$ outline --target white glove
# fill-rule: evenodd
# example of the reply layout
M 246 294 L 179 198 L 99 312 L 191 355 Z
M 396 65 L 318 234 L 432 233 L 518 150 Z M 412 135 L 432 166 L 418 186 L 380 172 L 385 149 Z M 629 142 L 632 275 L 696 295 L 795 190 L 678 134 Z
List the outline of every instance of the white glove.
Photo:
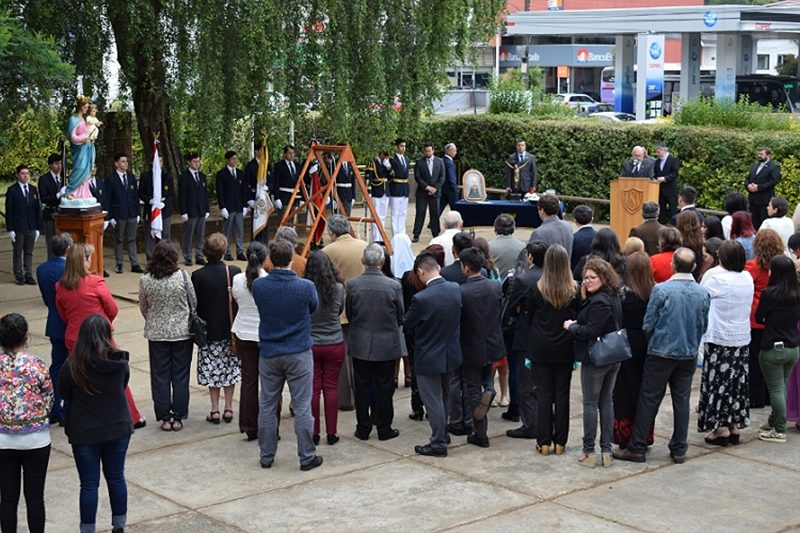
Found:
M 36 242 L 40 236 L 40 232 L 39 230 L 35 230 L 35 232 L 34 241 Z
M 109 222 L 112 227 L 112 228 L 116 228 L 117 223 L 115 219 L 110 219 Z
M 392 169 L 391 168 L 391 164 L 389 160 L 388 159 L 384 159 L 383 162 L 383 166 L 388 170 Z
M 10 231 L 9 230 L 8 235 L 12 243 L 15 243 L 16 239 L 16 236 L 15 231 Z
M 138 216 L 137 215 L 136 220 L 137 226 L 140 222 L 141 218 L 142 217 Z
M 283 205 L 281 200 L 280 199 L 276 199 L 274 203 L 274 205 L 276 209 L 281 210 L 283 209 Z
M 204 218 L 204 219 L 208 219 L 210 214 L 211 213 L 206 212 Z
M 246 217 L 248 213 L 248 211 L 249 211 L 247 207 L 244 207 L 242 213 L 243 211 L 243 217 Z
M 59 191 L 56 196 L 59 199 L 65 195 L 66 191 L 66 186 L 63 186 Z
M 160 202 L 157 206 L 158 209 L 163 210 L 165 206 L 166 205 L 162 202 Z
M 155 204 L 155 199 L 153 198 L 152 197 L 149 201 L 149 205 L 151 205 L 151 206 Z
M 181 220 L 185 222 L 188 221 L 188 214 L 181 214 Z
M 226 208 L 222 208 L 220 211 L 220 213 L 223 218 L 227 220 L 229 217 L 229 213 L 227 209 Z
M 256 204 L 254 200 L 249 200 L 247 203 L 248 206 L 252 209 L 254 209 Z
M 106 231 L 108 226 L 109 226 L 109 221 L 104 221 L 103 226 L 103 231 Z

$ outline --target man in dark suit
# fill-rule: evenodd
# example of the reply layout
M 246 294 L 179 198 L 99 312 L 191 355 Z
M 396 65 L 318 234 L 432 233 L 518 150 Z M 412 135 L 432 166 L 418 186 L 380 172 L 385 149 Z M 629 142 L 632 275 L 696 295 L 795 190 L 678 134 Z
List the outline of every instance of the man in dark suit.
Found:
M 506 163 L 508 168 L 506 177 L 507 185 L 506 189 L 508 194 L 518 194 L 523 195 L 535 192 L 538 186 L 536 160 L 534 156 L 526 151 L 526 142 L 520 138 L 516 143 L 516 151 L 507 158 Z
M 461 313 L 460 345 L 463 360 L 460 369 L 465 386 L 464 409 L 473 415 L 474 431 L 467 436 L 467 442 L 485 448 L 489 446 L 486 414 L 495 395 L 492 385 L 492 363 L 502 358 L 505 352 L 500 324 L 500 315 L 502 292 L 500 284 L 481 275 L 482 266 L 485 260 L 484 254 L 476 248 L 472 247 L 461 252 L 459 256 L 461 265 L 467 280 L 461 287 L 462 306 Z
M 660 209 L 659 204 L 653 201 L 649 201 L 644 203 L 642 207 L 643 223 L 630 229 L 629 237 L 638 237 L 643 241 L 646 253 L 650 256 L 659 253 L 659 232 L 664 227 L 658 220 Z
M 440 214 L 444 212 L 444 207 L 449 206 L 452 212 L 456 209 L 455 204 L 458 199 L 458 182 L 456 166 L 453 160 L 457 154 L 457 146 L 453 143 L 449 143 L 445 146 L 443 159 L 445 170 L 445 181 L 442 189 L 442 193 L 440 201 Z
M 570 255 L 571 261 L 571 268 L 574 270 L 580 260 L 591 252 L 591 244 L 593 239 L 597 232 L 592 226 L 593 218 L 593 210 L 588 205 L 577 205 L 573 211 L 573 217 L 575 222 L 578 227 L 573 236 L 572 250 Z
M 657 158 L 655 162 L 654 173 L 654 177 L 660 184 L 659 194 L 660 222 L 664 223 L 677 213 L 677 185 L 680 166 L 680 161 L 674 156 L 670 154 L 667 147 L 663 144 L 658 144 L 656 147 Z
M 415 446 L 416 454 L 446 457 L 449 438 L 447 431 L 447 416 L 449 399 L 448 388 L 448 374 L 461 364 L 460 339 L 461 293 L 459 286 L 444 280 L 439 274 L 439 265 L 431 254 L 422 254 L 415 260 L 414 269 L 426 288 L 414 295 L 405 317 L 405 328 L 413 333 L 415 350 L 414 355 L 414 369 L 421 397 L 427 411 L 432 433 L 429 444 Z
M 145 231 L 145 244 L 146 258 L 149 260 L 156 242 L 155 238 L 151 235 L 150 214 L 154 203 L 153 176 L 152 170 L 148 170 L 140 176 L 138 194 L 140 199 L 144 204 L 144 220 L 146 220 Z M 175 189 L 173 180 L 166 170 L 163 165 L 163 157 L 159 152 L 159 159 L 161 163 L 161 202 L 163 206 L 161 210 L 162 226 L 161 239 L 170 240 L 171 234 L 171 219 L 175 197 Z
M 45 334 L 49 339 L 51 344 L 51 363 L 49 372 L 54 391 L 54 402 L 50 414 L 50 423 L 55 424 L 63 421 L 63 410 L 62 401 L 58 387 L 58 377 L 60 370 L 67 358 L 68 352 L 65 343 L 65 333 L 66 325 L 57 311 L 55 300 L 55 285 L 62 278 L 65 268 L 65 258 L 67 250 L 73 242 L 69 233 L 61 233 L 52 236 L 48 243 L 52 257 L 37 267 L 37 280 L 42 298 L 48 310 Z
M 6 211 L 5 216 L 6 228 L 13 245 L 13 271 L 17 285 L 27 284 L 32 285 L 37 284 L 32 273 L 33 251 L 34 245 L 40 234 L 41 228 L 41 209 L 38 191 L 34 185 L 30 183 L 30 171 L 27 165 L 21 164 L 16 167 L 17 182 L 9 187 L 6 193 Z
M 136 232 L 139 219 L 139 203 L 137 181 L 135 176 L 128 170 L 129 164 L 127 154 L 118 151 L 114 156 L 115 170 L 105 179 L 106 194 L 110 225 L 115 228 L 116 233 L 115 240 L 115 271 L 120 275 L 123 271 L 123 244 L 127 242 L 128 257 L 133 273 L 143 273 L 138 261 L 136 241 Z
M 464 274 L 459 259 L 455 259 L 453 263 L 445 267 L 441 271 L 441 275 L 445 280 L 456 283 L 460 285 L 466 282 L 467 278 Z M 473 246 L 473 238 L 467 231 L 461 231 L 453 235 L 452 256 L 458 258 L 461 252 Z
M 235 151 L 230 150 L 225 153 L 226 166 L 219 170 L 216 175 L 216 187 L 217 199 L 221 215 L 224 219 L 223 232 L 228 240 L 229 248 L 231 243 L 231 233 L 234 234 L 237 252 L 237 260 L 244 261 L 248 258 L 244 255 L 243 237 L 244 219 L 248 211 L 246 200 L 249 196 L 247 184 L 242 171 L 237 168 L 238 162 L 238 156 Z M 234 259 L 229 250 L 226 250 L 224 260 Z
M 258 180 L 259 158 L 263 156 L 264 148 L 262 141 L 257 141 L 254 146 L 254 158 L 247 163 L 244 170 L 245 180 L 248 188 L 246 202 L 251 211 L 255 212 L 257 188 Z M 253 236 L 253 227 L 251 223 L 251 240 L 256 240 L 264 244 L 268 244 L 269 240 L 269 225 L 264 230 Z M 271 168 L 267 168 L 266 180 L 267 194 L 271 194 L 273 189 Z
M 300 169 L 294 160 L 295 156 L 294 148 L 292 145 L 288 145 L 283 148 L 283 159 L 275 164 L 273 169 L 275 176 L 274 180 L 278 190 L 274 191 L 276 196 L 275 206 L 277 210 L 282 210 L 288 205 L 299 176 Z M 299 192 L 295 200 L 301 199 Z M 297 208 L 297 205 L 292 206 Z
M 206 175 L 200 172 L 201 158 L 197 152 L 191 152 L 186 155 L 187 169 L 183 171 L 179 178 L 179 191 L 178 200 L 181 218 L 184 223 L 184 227 L 182 243 L 182 250 L 186 267 L 192 265 L 192 247 L 194 247 L 194 253 L 197 264 L 202 265 L 206 264 L 202 250 L 205 234 L 206 221 L 209 216 L 210 209 Z
M 425 211 L 428 210 L 430 218 L 429 226 L 433 237 L 437 237 L 440 231 L 439 218 L 439 199 L 441 195 L 441 190 L 445 180 L 444 164 L 442 160 L 434 155 L 433 145 L 426 143 L 423 148 L 424 157 L 416 161 L 414 174 L 417 185 L 416 194 L 416 211 L 412 242 L 418 242 L 425 219 Z
M 687 185 L 681 189 L 678 200 L 679 214 L 685 211 L 691 212 L 697 216 L 701 224 L 704 222 L 704 217 L 701 212 L 697 208 L 695 204 L 697 195 L 697 191 L 694 187 Z M 670 225 L 676 226 L 678 214 L 677 214 L 670 219 Z
M 654 165 L 653 160 L 647 158 L 645 148 L 641 146 L 634 146 L 631 153 L 631 158 L 625 161 L 620 172 L 620 177 L 640 177 L 654 179 Z
M 349 216 L 353 207 L 355 190 L 355 174 L 350 163 L 342 160 L 341 168 L 336 180 L 336 191 L 345 210 L 345 214 Z
M 47 251 L 48 259 L 52 259 L 51 250 L 49 244 L 52 237 L 55 233 L 55 222 L 52 216 L 58 209 L 60 199 L 64 196 L 65 192 L 64 180 L 62 176 L 62 163 L 61 156 L 56 153 L 52 153 L 48 158 L 49 171 L 38 178 L 38 187 L 41 201 L 44 205 L 43 214 L 43 223 L 46 240 L 48 244 Z
M 406 143 L 404 139 L 399 138 L 395 140 L 396 151 L 394 156 L 390 158 L 391 172 L 391 178 L 389 181 L 388 196 L 392 214 L 392 234 L 397 235 L 402 233 L 406 233 L 406 221 L 410 191 L 409 182 L 409 177 L 410 159 L 405 155 Z
M 356 417 L 357 421 L 355 436 L 362 440 L 368 440 L 373 424 L 377 426 L 379 440 L 388 440 L 399 436 L 399 431 L 392 428 L 393 416 L 394 370 L 395 364 L 400 357 L 400 329 L 404 314 L 403 297 L 400 283 L 384 275 L 381 270 L 385 259 L 383 248 L 374 242 L 365 248 L 362 259 L 365 269 L 364 273 L 347 282 L 346 314 L 349 320 L 348 353 L 353 363 Z M 374 408 L 369 404 L 374 393 Z
M 102 210 L 106 212 L 106 218 L 103 227 L 103 232 L 105 232 L 110 224 L 107 204 L 107 200 L 105 192 L 105 182 L 103 179 L 96 176 L 97 170 L 96 165 L 93 165 L 89 182 L 90 192 L 100 205 Z M 103 277 L 109 277 L 109 273 L 104 268 L 103 273 Z
M 749 194 L 749 202 L 753 225 L 757 231 L 764 220 L 768 218 L 767 207 L 771 198 L 775 195 L 774 190 L 781 178 L 781 168 L 771 158 L 771 149 L 762 146 L 758 151 L 758 162 L 752 166 L 745 183 Z

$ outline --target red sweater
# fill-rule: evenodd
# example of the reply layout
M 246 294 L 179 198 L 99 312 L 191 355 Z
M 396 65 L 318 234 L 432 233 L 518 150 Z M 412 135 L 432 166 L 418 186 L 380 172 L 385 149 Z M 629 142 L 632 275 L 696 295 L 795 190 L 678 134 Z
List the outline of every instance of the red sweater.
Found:
M 764 324 L 758 323 L 755 319 L 755 313 L 759 304 L 763 290 L 767 287 L 769 279 L 769 270 L 760 268 L 755 258 L 746 262 L 745 269 L 752 276 L 754 283 L 754 295 L 752 304 L 750 317 L 751 329 L 756 329 L 760 330 L 765 328 Z
M 672 275 L 672 258 L 674 254 L 674 251 L 668 251 L 659 253 L 650 257 L 651 267 L 655 282 L 660 283 L 668 280 Z
M 69 290 L 64 288 L 59 281 L 56 285 L 56 307 L 61 317 L 66 324 L 65 341 L 66 347 L 71 351 L 77 340 L 79 329 L 84 319 L 92 314 L 100 314 L 112 322 L 118 313 L 118 307 L 103 278 L 94 274 L 90 274 L 83 278 L 76 289 Z

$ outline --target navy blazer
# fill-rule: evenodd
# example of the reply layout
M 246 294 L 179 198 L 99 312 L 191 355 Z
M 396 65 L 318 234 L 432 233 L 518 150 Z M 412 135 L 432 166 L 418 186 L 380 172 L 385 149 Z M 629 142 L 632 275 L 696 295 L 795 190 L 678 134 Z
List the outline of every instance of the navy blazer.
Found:
M 463 364 L 473 367 L 482 367 L 503 358 L 506 354 L 500 322 L 502 293 L 501 284 L 479 275 L 467 279 L 460 287 L 462 300 L 460 342 Z
M 6 209 L 5 218 L 7 231 L 23 232 L 41 230 L 41 207 L 37 187 L 28 181 L 28 193 L 27 197 L 23 195 L 22 187 L 18 181 L 8 188 L 6 195 Z
M 445 174 L 444 165 L 440 157 L 433 156 L 432 174 L 429 172 L 427 162 L 425 157 L 418 159 L 415 166 L 414 176 L 417 183 L 417 188 L 416 192 L 417 196 L 428 196 L 424 188 L 431 186 L 437 189 L 436 193 L 432 196 L 438 199 L 441 195 L 442 186 L 445 182 Z
M 106 207 L 109 212 L 109 218 L 117 220 L 132 219 L 139 216 L 139 202 L 137 181 L 135 176 L 130 172 L 126 173 L 127 188 L 125 188 L 118 172 L 115 169 L 105 180 Z
M 665 161 L 662 170 L 662 161 L 659 159 L 656 160 L 654 166 L 654 178 L 664 177 L 665 181 L 660 186 L 660 196 L 673 197 L 677 192 L 677 185 L 679 174 L 680 164 L 680 160 L 671 154 L 669 154 Z
M 781 178 L 781 171 L 780 166 L 770 159 L 761 171 L 757 172 L 760 163 L 753 164 L 746 180 L 745 185 L 749 185 L 750 183 L 754 183 L 758 185 L 758 191 L 754 193 L 749 193 L 750 202 L 754 205 L 767 205 L 774 194 L 774 189 Z
M 162 219 L 169 219 L 172 215 L 173 205 L 175 198 L 175 190 L 173 180 L 169 174 L 162 170 L 161 178 L 162 184 L 161 196 L 164 207 L 162 210 Z M 153 197 L 154 192 L 153 188 L 152 171 L 146 171 L 140 176 L 138 195 L 144 204 L 144 211 L 145 217 L 148 221 L 152 208 L 149 202 Z
M 247 163 L 244 171 L 245 181 L 247 188 L 247 196 L 244 201 L 255 200 L 257 190 L 259 162 L 257 158 L 254 158 Z M 274 194 L 273 174 L 271 166 L 270 164 L 267 169 L 266 184 L 268 191 Z
M 336 180 L 337 192 L 342 203 L 349 207 L 350 202 L 355 198 L 355 174 L 353 170 L 353 165 L 349 162 L 345 168 L 345 162 L 342 162 L 341 168 Z
M 410 166 L 410 160 L 406 155 L 401 156 L 403 161 L 401 162 L 396 153 L 390 160 L 390 164 L 392 169 L 391 176 L 389 180 L 389 197 L 405 197 L 409 196 L 410 188 L 408 182 L 408 178 Z
M 44 205 L 43 213 L 45 222 L 53 220 L 52 215 L 57 209 L 60 203 L 60 199 L 56 196 L 64 183 L 63 177 L 59 176 L 57 183 L 51 172 L 48 172 L 38 178 L 38 187 L 41 201 Z
M 225 166 L 216 173 L 216 189 L 218 205 L 220 209 L 226 208 L 230 214 L 243 211 L 249 196 L 247 183 L 241 170 L 235 168 L 236 178 L 233 177 L 227 166 Z
M 591 244 L 593 239 L 597 232 L 592 226 L 586 226 L 575 231 L 573 235 L 573 244 L 570 259 L 571 257 L 571 267 L 573 271 L 579 262 L 581 258 L 587 255 L 591 252 Z
M 428 375 L 443 374 L 460 367 L 462 359 L 460 348 L 460 324 L 462 300 L 460 286 L 439 278 L 430 282 L 427 287 L 413 296 L 411 305 L 405 316 L 405 330 L 413 331 L 415 348 L 414 357 L 414 372 L 418 375 Z
M 194 178 L 191 171 L 188 168 L 182 172 L 179 178 L 179 190 L 178 199 L 180 214 L 182 215 L 186 214 L 190 218 L 202 217 L 210 211 L 209 199 L 207 185 L 207 178 L 203 173 L 198 171 L 199 179 L 199 184 Z
M 45 334 L 49 339 L 59 339 L 63 340 L 65 336 L 66 325 L 57 310 L 56 305 L 56 292 L 55 288 L 56 284 L 62 277 L 65 269 L 66 262 L 64 258 L 56 257 L 45 262 L 38 266 L 36 276 L 40 292 L 43 300 L 48 309 L 48 313 Z
M 108 211 L 107 200 L 105 192 L 105 180 L 96 176 L 95 180 L 95 184 L 94 188 L 91 184 L 91 178 L 89 184 L 90 192 L 95 199 L 101 204 L 101 208 L 105 211 Z
M 445 185 L 449 187 L 453 191 L 458 191 L 457 173 L 456 166 L 453 160 L 449 157 L 446 156 L 442 158 L 445 168 Z

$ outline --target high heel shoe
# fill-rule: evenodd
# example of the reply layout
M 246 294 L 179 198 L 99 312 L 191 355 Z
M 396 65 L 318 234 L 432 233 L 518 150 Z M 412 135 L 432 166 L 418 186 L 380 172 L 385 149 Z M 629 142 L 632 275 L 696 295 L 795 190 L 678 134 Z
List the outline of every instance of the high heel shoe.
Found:
M 739 445 L 740 443 L 740 434 L 738 433 L 731 433 L 730 437 L 730 444 L 733 445 Z
M 590 454 L 582 453 L 578 460 L 579 465 L 584 466 L 590 468 L 595 468 L 596 464 L 596 454 L 592 453 Z
M 704 438 L 704 441 L 708 444 L 724 447 L 728 446 L 730 442 L 730 435 L 722 436 L 720 435 L 719 431 L 715 429 L 712 433 Z M 716 437 L 710 438 L 712 434 Z
M 601 454 L 602 458 L 602 465 L 606 468 L 611 466 L 613 462 L 613 458 L 612 453 L 604 452 Z
M 555 454 L 558 455 L 563 455 L 565 452 L 565 445 L 557 444 L 555 446 Z

